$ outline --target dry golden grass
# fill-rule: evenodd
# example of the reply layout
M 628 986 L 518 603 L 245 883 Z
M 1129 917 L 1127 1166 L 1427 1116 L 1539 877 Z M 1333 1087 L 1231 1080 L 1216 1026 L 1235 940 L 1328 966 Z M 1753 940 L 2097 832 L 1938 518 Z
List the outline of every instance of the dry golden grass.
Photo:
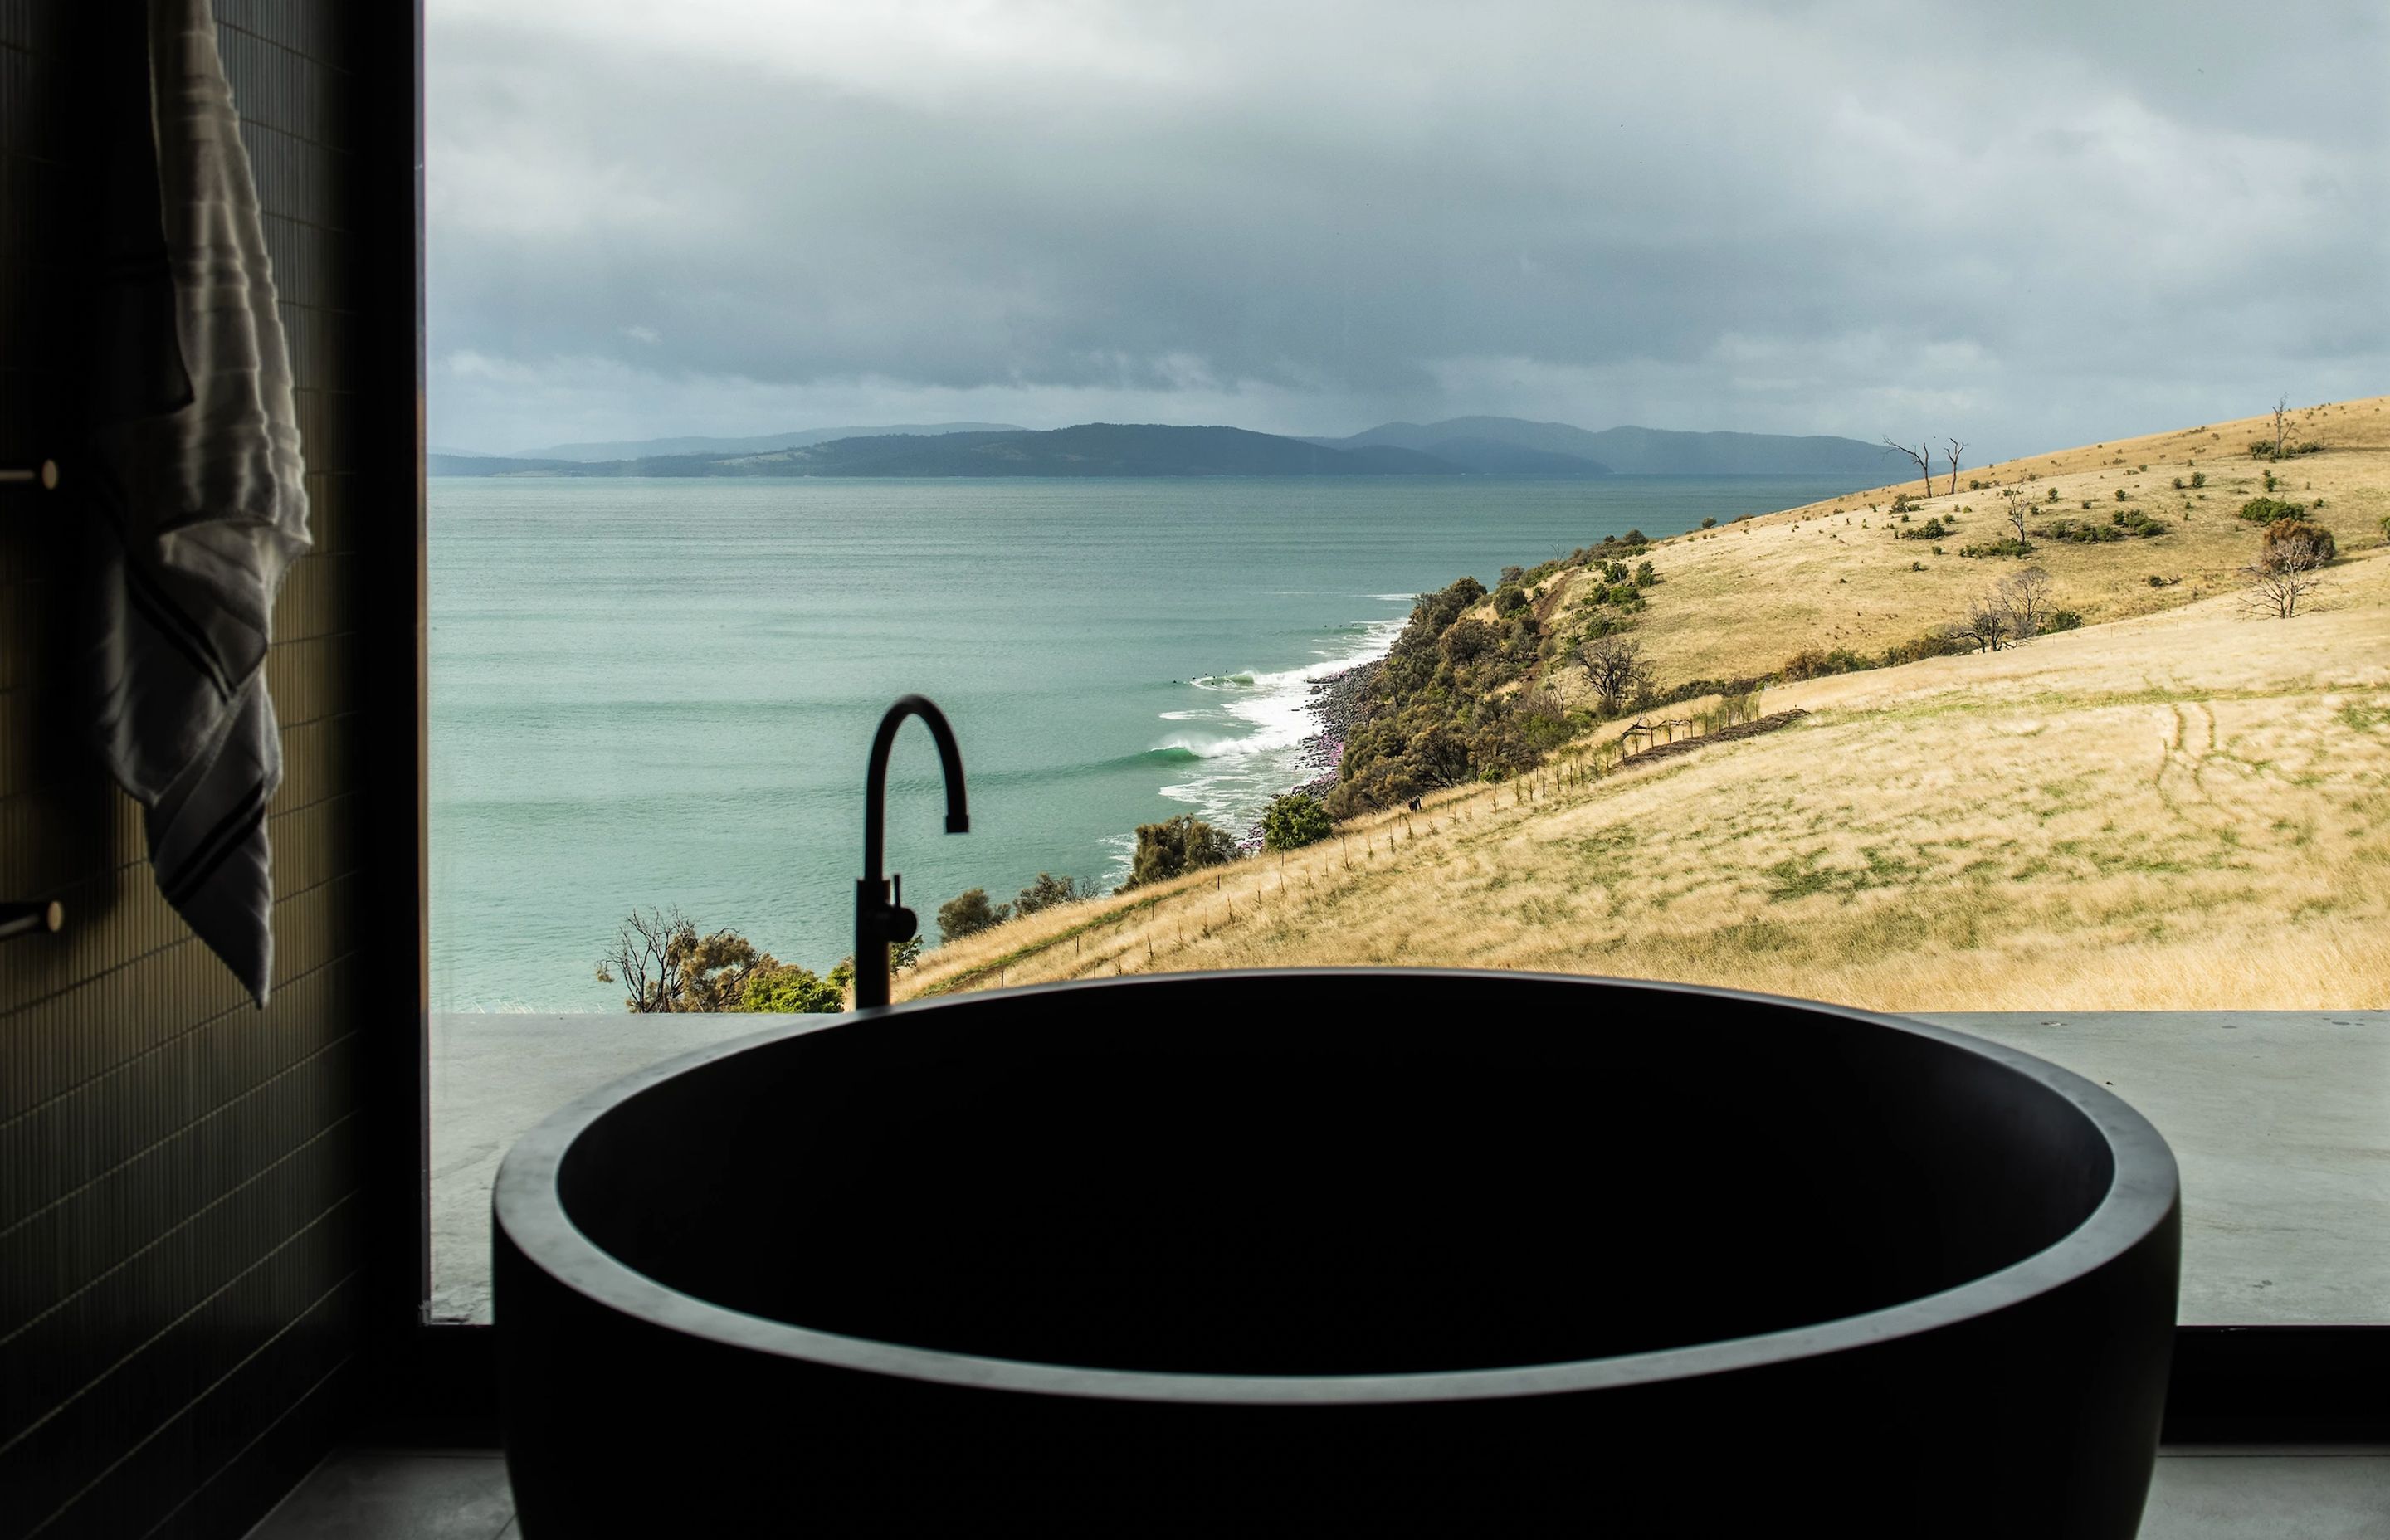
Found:
M 932 953 L 900 995 L 1117 973 L 1261 966 L 1388 964 L 1535 969 L 1695 981 L 1898 1009 L 2350 1008 L 2390 1002 L 2390 558 L 2376 525 L 2390 494 L 2390 402 L 2330 414 L 2326 455 L 2285 463 L 2296 495 L 2320 496 L 2348 558 L 2330 572 L 2318 610 L 2288 622 L 2248 618 L 2228 574 L 2257 540 L 2234 516 L 2243 468 L 2215 465 L 2186 536 L 2049 553 L 2064 603 L 2127 616 L 1989 656 L 1947 658 L 1771 689 L 1766 709 L 1809 709 L 1794 727 L 1593 779 L 1582 756 L 1528 781 L 1433 798 L 1421 814 L 1357 820 L 1326 845 L 1039 915 Z M 1814 517 L 1790 513 L 1671 545 L 1648 630 L 1674 673 L 1733 674 L 1818 641 L 1782 580 L 1838 571 L 1871 586 L 1887 558 L 1857 535 L 1836 543 Z M 2064 489 L 2117 481 L 2093 456 L 2152 468 L 2126 481 L 2166 485 L 2169 436 L 2045 458 Z M 2205 553 L 2178 589 L 2138 589 L 2096 563 Z M 1923 629 L 1922 610 L 1857 637 L 1885 642 Z M 2244 445 L 2255 422 L 2199 430 Z
M 2021 564 L 2011 559 L 1960 558 L 1960 547 L 2009 534 L 1997 489 L 1966 490 L 1970 477 L 2042 499 L 2055 487 L 2061 501 L 2039 506 L 2034 527 L 2054 517 L 2101 520 L 2127 508 L 2168 520 L 2168 535 L 2092 545 L 2040 541 L 2031 560 L 2052 574 L 2059 602 L 2094 624 L 2171 609 L 2241 585 L 2240 570 L 2255 558 L 2262 532 L 2236 516 L 2271 469 L 2284 482 L 2283 497 L 2326 504 L 2315 516 L 2350 554 L 2383 545 L 2379 520 L 2390 511 L 2390 396 L 2306 409 L 2293 415 L 2292 439 L 2322 441 L 2324 452 L 2270 465 L 2249 459 L 2247 443 L 2270 430 L 2269 418 L 2252 418 L 1960 470 L 1959 494 L 1921 498 L 1920 479 L 1664 541 L 1651 557 L 1662 578 L 1638 632 L 1663 679 L 1735 678 L 1769 671 L 1803 648 L 1879 651 L 1959 616 L 1971 599 Z M 1960 533 L 1936 558 L 1929 542 L 1900 539 L 1898 517 L 1884 512 L 1902 491 L 1916 500 L 1911 530 L 1932 515 L 1957 516 Z M 1587 578 L 1567 573 L 1539 613 L 1567 607 Z M 2199 469 L 2208 478 L 2203 489 L 2176 491 L 2170 483 Z M 2152 574 L 2174 581 L 2169 587 L 2151 587 Z

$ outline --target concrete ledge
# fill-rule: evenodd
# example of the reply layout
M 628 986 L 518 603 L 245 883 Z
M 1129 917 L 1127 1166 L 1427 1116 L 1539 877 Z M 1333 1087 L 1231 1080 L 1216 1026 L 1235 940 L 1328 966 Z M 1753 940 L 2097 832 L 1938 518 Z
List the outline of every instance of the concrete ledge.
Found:
M 2113 1087 L 2165 1134 L 2181 1165 L 2185 1197 L 2185 1259 L 2179 1318 L 2186 1324 L 2323 1324 L 2390 1321 L 2390 1010 L 2326 1012 L 1918 1013 L 1924 1019 L 2016 1046 Z M 505 1149 L 557 1108 L 653 1061 L 773 1027 L 774 1019 L 741 1016 L 443 1014 L 432 1018 L 430 1122 L 433 1320 L 489 1320 L 488 1194 Z

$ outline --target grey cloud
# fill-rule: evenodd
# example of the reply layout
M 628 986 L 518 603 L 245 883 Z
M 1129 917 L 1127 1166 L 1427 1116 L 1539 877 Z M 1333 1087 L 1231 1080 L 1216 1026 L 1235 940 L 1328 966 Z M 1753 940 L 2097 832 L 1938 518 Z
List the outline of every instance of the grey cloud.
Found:
M 506 26 L 435 6 L 431 44 L 432 350 L 487 366 L 435 376 L 435 437 L 494 447 L 583 435 L 598 411 L 607 432 L 741 431 L 752 424 L 687 419 L 746 392 L 766 411 L 822 408 L 831 417 L 979 415 L 1027 421 L 1107 401 L 1163 420 L 1242 404 L 1251 426 L 1346 431 L 1385 415 L 1514 410 L 1605 426 L 1632 405 L 1691 414 L 1662 424 L 1871 433 L 1879 412 L 1931 405 L 2030 449 L 2069 421 L 2098 437 L 2254 409 L 2255 397 L 2378 390 L 2390 351 L 2384 107 L 2356 57 L 2381 58 L 2382 23 L 2352 7 L 2242 40 L 2246 15 L 2177 7 L 1766 6 L 1600 14 L 1580 6 L 1371 10 L 1184 31 L 1182 13 L 1118 12 L 1159 57 L 1184 56 L 1186 81 L 1038 94 L 993 76 L 906 95 L 752 62 L 544 32 L 518 1 Z M 1531 400 L 1489 403 L 1510 360 Z

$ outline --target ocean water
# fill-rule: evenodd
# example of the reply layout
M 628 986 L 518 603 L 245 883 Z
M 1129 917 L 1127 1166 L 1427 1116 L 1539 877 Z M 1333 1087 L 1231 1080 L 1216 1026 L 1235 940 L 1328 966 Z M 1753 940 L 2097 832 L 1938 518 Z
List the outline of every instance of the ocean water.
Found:
M 899 737 L 890 790 L 889 859 L 934 942 L 935 905 L 974 885 L 1004 900 L 1043 871 L 1113 884 L 1124 874 L 1135 825 L 1193 810 L 1240 834 L 1268 799 L 1299 780 L 1307 680 L 1384 650 L 1419 594 L 1471 573 L 1491 586 L 1503 564 L 1528 565 L 1635 527 L 1655 536 L 1834 494 L 1839 484 L 1800 478 L 1621 478 L 1590 482 L 1424 478 L 1340 480 L 432 480 L 430 495 L 432 983 L 437 1010 L 615 1010 L 622 997 L 593 972 L 622 916 L 633 906 L 676 906 L 702 928 L 733 927 L 784 960 L 821 969 L 849 950 L 866 751 L 880 713 L 900 693 L 928 694 L 954 723 L 968 771 L 972 833 L 943 835 L 935 755 L 918 723 Z

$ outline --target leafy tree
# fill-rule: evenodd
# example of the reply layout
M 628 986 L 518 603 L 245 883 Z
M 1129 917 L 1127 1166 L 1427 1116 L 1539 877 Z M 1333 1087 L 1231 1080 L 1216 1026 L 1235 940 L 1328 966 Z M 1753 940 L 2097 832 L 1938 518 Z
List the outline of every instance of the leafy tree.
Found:
M 667 912 L 653 908 L 633 911 L 621 924 L 615 943 L 596 969 L 600 982 L 620 982 L 626 988 L 625 1007 L 635 1013 L 783 1010 L 836 1011 L 843 1008 L 843 993 L 852 976 L 852 959 L 842 960 L 825 979 L 762 952 L 744 937 L 727 929 L 701 934 L 676 908 Z
M 1271 801 L 1263 817 L 1265 849 L 1283 852 L 1314 843 L 1332 833 L 1332 823 L 1321 802 L 1304 792 L 1293 791 Z
M 1011 906 L 1014 917 L 1024 918 L 1055 906 L 1094 895 L 1082 892 L 1074 878 L 1058 877 L 1041 871 L 1034 882 L 1019 892 Z
M 1527 608 L 1530 601 L 1523 589 L 1514 583 L 1506 583 L 1495 592 L 1493 598 L 1494 608 L 1497 615 L 1506 617 Z
M 835 1013 L 843 1011 L 854 971 L 853 957 L 842 958 L 824 977 L 802 967 L 788 965 L 752 971 L 744 980 L 736 1004 L 728 1008 L 745 1012 L 774 1013 Z
M 1169 879 L 1194 869 L 1227 863 L 1235 854 L 1234 841 L 1212 825 L 1188 813 L 1162 822 L 1138 826 L 1130 878 L 1124 889 Z
M 2337 557 L 2336 542 L 2330 530 L 2294 519 L 2281 519 L 2267 525 L 2258 565 L 2273 571 L 2309 571 L 2326 565 Z
M 1001 923 L 1010 917 L 1010 905 L 991 904 L 984 888 L 972 888 L 940 905 L 936 918 L 943 942 L 951 943 Z
M 1454 623 L 1442 636 L 1440 646 L 1445 659 L 1455 664 L 1469 664 L 1495 650 L 1500 645 L 1501 635 L 1491 626 L 1482 622 L 1464 619 Z

